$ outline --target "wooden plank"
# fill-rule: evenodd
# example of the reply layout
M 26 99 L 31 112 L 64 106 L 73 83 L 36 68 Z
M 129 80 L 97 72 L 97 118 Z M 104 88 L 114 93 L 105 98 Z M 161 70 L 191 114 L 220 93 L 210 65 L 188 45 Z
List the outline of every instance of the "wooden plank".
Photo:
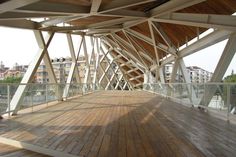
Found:
M 8 137 L 17 142 L 29 144 L 31 148 L 36 148 L 42 150 L 51 151 L 55 153 L 61 152 L 66 154 L 79 155 L 88 157 L 111 156 L 117 157 L 120 156 L 134 157 L 175 156 L 179 157 L 186 156 L 194 156 L 198 157 L 205 156 L 233 156 L 236 152 L 236 141 L 235 137 L 236 126 L 215 118 L 203 112 L 177 104 L 150 93 L 138 91 L 105 91 L 88 95 L 40 110 L 30 114 L 19 115 L 12 119 L 1 122 L 0 131 L 0 137 Z M 13 151 L 13 155 L 21 155 L 22 152 Z M 0 148 L 0 154 L 4 148 Z
M 28 143 L 16 141 L 16 140 L 9 139 L 1 137 L 0 138 L 0 142 L 4 144 L 10 145 L 16 147 L 21 148 L 35 152 L 40 153 L 46 155 L 52 156 L 65 157 L 65 156 L 70 157 L 75 157 L 75 156 L 61 152 L 56 151 L 48 149 L 34 145 Z M 18 155 L 20 156 L 24 155 L 22 153 L 24 152 L 20 152 L 16 154 L 20 154 Z

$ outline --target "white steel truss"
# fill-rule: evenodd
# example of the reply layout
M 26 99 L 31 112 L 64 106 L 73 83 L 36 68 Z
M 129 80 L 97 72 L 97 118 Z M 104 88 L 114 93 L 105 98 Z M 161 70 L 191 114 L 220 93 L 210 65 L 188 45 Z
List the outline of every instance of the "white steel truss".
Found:
M 117 76 L 116 77 L 118 70 L 120 70 L 118 66 L 114 71 L 114 67 L 113 69 L 112 64 L 113 64 L 115 60 L 113 57 L 111 62 L 110 62 L 107 56 L 104 51 L 103 47 L 101 45 L 101 50 L 104 56 L 105 56 L 106 62 L 107 62 L 109 67 L 113 73 L 108 82 L 105 88 L 105 90 L 107 90 L 109 86 L 110 86 L 113 79 L 114 77 L 118 83 L 119 81 L 119 80 Z M 106 47 L 106 45 L 102 43 L 103 46 Z M 107 72 L 104 74 L 107 75 Z M 113 85 L 112 88 L 114 89 Z
M 234 34 L 231 34 L 226 45 L 219 61 L 216 67 L 210 82 L 220 82 L 222 79 L 228 67 L 231 62 L 232 59 L 236 52 L 236 43 L 235 45 L 236 39 L 236 33 L 232 33 Z M 210 102 L 215 93 L 215 92 L 217 88 L 216 86 L 212 86 L 211 88 L 206 88 L 206 90 L 204 94 L 204 96 L 200 102 L 200 105 L 207 106 Z
M 11 108 L 8 108 L 7 111 L 14 111 L 11 113 L 16 114 L 19 107 L 19 105 L 23 97 L 24 93 L 24 92 L 27 88 L 27 86 L 26 84 L 31 82 L 38 67 L 45 55 L 46 53 L 48 57 L 47 50 L 47 49 L 53 37 L 54 33 L 49 32 L 46 38 L 44 39 L 41 31 L 35 30 L 34 31 L 35 37 L 38 43 L 39 49 L 39 50 L 29 66 L 27 71 L 24 76 L 21 82 L 22 85 L 19 85 L 12 99 L 10 104 Z M 53 73 L 53 71 L 51 68 L 51 65 L 48 69 Z
M 79 75 L 78 66 L 77 64 L 79 56 L 81 51 L 82 43 L 84 39 L 82 37 L 81 43 L 80 41 L 79 49 L 77 53 L 77 55 L 75 55 L 75 51 L 72 39 L 71 34 L 67 34 L 67 39 L 69 47 L 72 60 L 71 66 L 68 77 L 67 78 L 66 85 L 64 89 L 63 96 L 64 100 L 67 96 L 69 91 L 70 85 L 72 81 L 73 76 L 75 76 L 76 80 L 77 83 L 81 83 L 81 79 Z
M 166 1 L 144 11 L 132 9 L 140 5 L 145 6 L 157 0 L 115 0 L 108 3 L 103 3 L 103 0 L 92 0 L 85 5 L 73 5 L 76 1 L 72 3 L 63 3 L 50 1 L 30 0 L 9 0 L 3 1 L 0 5 L 0 25 L 34 30 L 35 36 L 39 47 L 39 51 L 31 63 L 21 83 L 25 84 L 30 83 L 41 61 L 43 60 L 49 76 L 49 83 L 57 83 L 56 77 L 53 69 L 47 49 L 55 32 L 66 33 L 70 51 L 72 62 L 64 90 L 63 97 L 67 97 L 73 77 L 76 77 L 76 83 L 81 83 L 77 63 L 80 52 L 84 51 L 86 69 L 83 84 L 99 83 L 106 89 L 119 89 L 123 90 L 128 88 L 130 90 L 142 86 L 143 82 L 150 83 L 148 79 L 152 78 L 152 83 L 159 81 L 162 83 L 166 82 L 163 71 L 165 65 L 174 62 L 174 66 L 171 76 L 170 82 L 175 82 L 177 72 L 179 68 L 186 83 L 190 83 L 183 58 L 216 43 L 229 38 L 229 40 L 213 75 L 211 82 L 219 82 L 222 78 L 236 50 L 235 45 L 236 19 L 235 15 L 228 15 L 196 13 L 184 13 L 180 10 L 201 3 L 207 3 L 207 0 L 176 0 Z M 186 47 L 180 50 L 179 40 L 174 41 L 161 23 L 165 23 L 169 25 L 175 24 L 179 25 L 195 27 L 197 40 L 191 45 L 186 35 Z M 11 102 L 11 108 L 16 112 L 24 92 L 28 86 L 20 84 Z M 76 57 L 71 34 L 81 35 L 82 39 Z M 108 19 L 92 22 L 81 26 L 76 23 L 93 17 Z M 201 39 L 200 36 L 201 28 L 212 28 L 215 30 Z M 209 102 L 212 97 L 215 89 L 205 93 L 204 103 L 202 99 L 201 104 Z M 191 101 L 195 103 L 196 96 L 194 90 L 188 86 L 187 88 Z M 133 28 L 145 22 L 147 25 L 148 32 L 141 32 L 138 28 Z M 49 31 L 49 35 L 44 39 L 41 31 Z M 35 22 L 33 18 L 45 18 L 40 22 Z M 90 39 L 90 46 L 86 40 L 88 36 Z M 157 41 L 161 38 L 164 42 Z M 95 69 L 92 75 L 91 69 Z M 92 52 L 88 51 L 91 46 Z M 58 93 L 58 99 L 61 99 Z

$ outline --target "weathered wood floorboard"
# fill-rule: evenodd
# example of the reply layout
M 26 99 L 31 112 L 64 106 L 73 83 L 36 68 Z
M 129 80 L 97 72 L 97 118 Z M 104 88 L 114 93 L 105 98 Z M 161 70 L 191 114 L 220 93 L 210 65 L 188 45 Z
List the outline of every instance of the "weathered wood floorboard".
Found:
M 12 119 L 0 121 L 0 136 L 28 143 L 66 153 L 88 157 L 169 157 L 175 156 L 179 157 L 226 156 L 233 157 L 236 153 L 236 126 L 219 119 L 213 117 L 196 109 L 186 107 L 150 93 L 139 91 L 109 91 L 105 92 L 99 92 L 74 99 L 31 113 L 17 116 Z M 17 149 L 13 150 L 14 154 L 27 152 L 31 155 L 33 152 Z M 4 151 L 5 147 L 0 147 L 0 155 Z

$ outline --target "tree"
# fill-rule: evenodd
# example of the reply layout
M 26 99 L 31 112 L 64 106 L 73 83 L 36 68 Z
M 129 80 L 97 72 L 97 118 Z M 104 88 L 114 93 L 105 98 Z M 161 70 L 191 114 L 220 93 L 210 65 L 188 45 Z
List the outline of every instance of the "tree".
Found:
M 0 81 L 0 83 L 20 83 L 22 79 L 22 77 L 9 77 L 5 78 L 5 79 Z
M 7 93 L 7 85 L 4 83 L 12 83 L 19 84 L 21 82 L 22 78 L 23 77 L 8 77 L 3 80 L 0 80 L 0 84 L 3 83 L 0 87 L 0 95 L 6 95 Z M 18 85 L 10 85 L 10 91 L 15 91 Z
M 225 77 L 223 81 L 229 83 L 234 83 L 232 82 L 236 83 L 236 74 L 232 74 L 230 75 Z
M 231 107 L 230 111 L 231 110 L 235 107 L 236 107 L 236 85 L 230 85 L 230 101 Z M 228 76 L 225 77 L 224 80 L 225 83 L 236 83 L 236 73 L 235 75 L 233 71 L 232 70 L 232 74 Z

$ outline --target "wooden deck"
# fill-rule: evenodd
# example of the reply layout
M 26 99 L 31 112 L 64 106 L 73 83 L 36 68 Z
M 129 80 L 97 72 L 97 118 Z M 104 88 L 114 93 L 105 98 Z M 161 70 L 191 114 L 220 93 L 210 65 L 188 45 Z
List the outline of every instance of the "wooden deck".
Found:
M 0 156 L 3 157 L 17 157 L 15 156 L 20 157 L 45 157 L 45 155 L 41 154 L 26 150 L 22 149 L 21 149 L 7 145 L 1 144 L 0 142 Z
M 0 121 L 0 137 L 8 138 L 14 140 L 34 145 L 43 148 L 77 156 L 94 157 L 160 157 L 172 157 L 174 156 L 181 157 L 222 156 L 234 157 L 236 153 L 236 126 L 219 119 L 212 117 L 206 113 L 174 103 L 150 93 L 138 91 L 131 92 L 115 91 L 108 91 L 106 92 L 99 92 L 81 97 L 53 106 L 46 108 L 36 112 L 17 116 L 13 119 Z

